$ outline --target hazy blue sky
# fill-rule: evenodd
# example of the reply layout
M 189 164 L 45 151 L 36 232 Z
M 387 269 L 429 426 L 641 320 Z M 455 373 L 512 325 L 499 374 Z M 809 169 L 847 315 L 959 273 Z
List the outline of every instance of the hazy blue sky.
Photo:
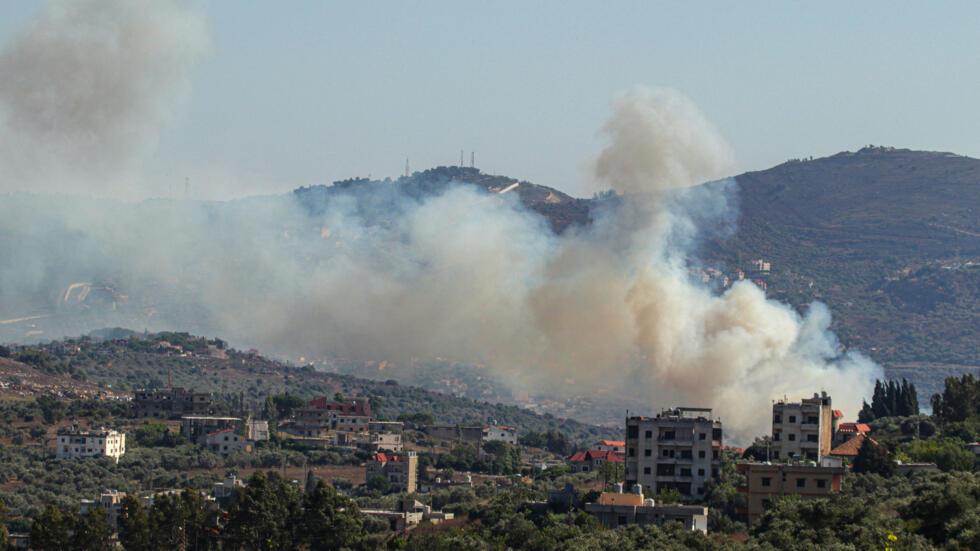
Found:
M 819 156 L 872 143 L 980 155 L 980 4 L 975 2 L 913 3 L 885 2 L 736 2 L 726 3 L 662 2 L 225 2 L 198 4 L 206 14 L 211 42 L 210 53 L 196 66 L 189 97 L 146 164 L 146 178 L 157 183 L 191 178 L 197 196 L 274 191 L 358 175 L 398 176 L 408 156 L 414 169 L 458 162 L 460 149 L 475 150 L 478 167 L 574 192 L 582 188 L 584 162 L 601 147 L 598 131 L 608 114 L 611 96 L 636 85 L 669 86 L 690 96 L 733 144 L 741 170 L 764 168 L 792 157 Z M 0 45 L 28 24 L 41 4 L 32 0 L 0 4 Z

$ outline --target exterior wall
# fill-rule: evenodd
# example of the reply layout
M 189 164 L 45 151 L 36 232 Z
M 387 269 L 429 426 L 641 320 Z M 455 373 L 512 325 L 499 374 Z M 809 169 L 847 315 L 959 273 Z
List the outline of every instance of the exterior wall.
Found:
M 625 454 L 625 442 L 621 445 L 615 445 L 605 444 L 600 441 L 592 448 L 601 451 L 610 451 Z
M 678 410 L 666 411 L 654 418 L 632 417 L 627 419 L 627 429 L 625 467 L 625 480 L 628 487 L 640 484 L 654 495 L 667 488 L 674 488 L 686 497 L 702 498 L 707 481 L 719 475 L 722 440 L 722 422 L 711 419 L 710 410 Z M 700 411 L 708 415 L 697 415 L 695 411 Z
M 206 435 L 206 447 L 211 451 L 223 455 L 228 455 L 243 450 L 247 449 L 245 439 L 231 430 L 226 430 Z
M 844 467 L 823 467 L 807 465 L 751 463 L 738 463 L 737 468 L 746 478 L 746 484 L 741 490 L 746 497 L 747 507 L 747 518 L 750 525 L 758 521 L 773 497 L 793 494 L 808 497 L 819 497 L 840 491 L 844 471 Z
M 56 456 L 61 459 L 78 459 L 92 457 L 109 457 L 118 462 L 119 457 L 125 454 L 125 434 L 114 431 L 105 431 L 103 432 L 59 433 L 57 437 Z
M 134 393 L 132 411 L 134 416 L 140 418 L 150 417 L 157 418 L 174 418 L 184 415 L 207 415 L 213 408 L 213 396 L 209 393 L 197 393 L 178 387 L 170 388 L 146 390 L 140 390 Z
M 624 505 L 605 505 L 598 503 L 588 503 L 585 510 L 593 515 L 604 526 L 611 528 L 636 524 L 641 526 L 652 524 L 661 526 L 668 522 L 680 522 L 687 530 L 707 532 L 707 524 L 708 508 L 699 506 L 667 505 L 644 505 L 640 506 Z
M 517 430 L 511 427 L 496 426 L 492 425 L 485 428 L 482 437 L 484 442 L 491 441 L 501 441 L 509 444 L 516 445 L 518 439 L 517 434 Z
M 208 435 L 214 432 L 230 428 L 237 431 L 242 429 L 242 422 L 241 418 L 229 417 L 186 416 L 181 418 L 182 424 L 182 435 L 191 442 L 200 445 L 208 445 Z
M 398 456 L 398 461 L 391 460 L 384 462 L 369 459 L 366 464 L 366 479 L 369 480 L 377 476 L 382 476 L 388 481 L 393 492 L 400 492 L 413 493 L 417 491 L 417 481 L 418 459 L 414 451 Z
M 247 439 L 254 441 L 267 441 L 270 439 L 269 426 L 268 421 L 262 420 L 252 420 L 247 425 Z
M 772 411 L 772 460 L 803 459 L 818 461 L 832 450 L 833 430 L 833 415 L 831 398 L 824 393 L 795 403 L 781 401 L 774 403 Z
M 455 442 L 478 443 L 482 441 L 483 437 L 483 426 L 432 425 L 425 426 L 425 432 L 434 440 L 440 441 Z

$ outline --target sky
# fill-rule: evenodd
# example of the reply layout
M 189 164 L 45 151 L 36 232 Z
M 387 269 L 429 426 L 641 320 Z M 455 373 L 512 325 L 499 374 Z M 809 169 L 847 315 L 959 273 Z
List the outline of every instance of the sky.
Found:
M 583 195 L 587 188 L 589 163 L 603 146 L 602 123 L 608 119 L 613 98 L 638 86 L 671 87 L 691 98 L 733 146 L 739 171 L 763 169 L 791 158 L 822 156 L 871 144 L 948 151 L 980 158 L 980 32 L 980 5 L 975 2 L 914 3 L 854 2 L 530 2 L 186 2 L 205 17 L 208 49 L 193 68 L 190 83 L 139 169 L 149 196 L 181 195 L 187 178 L 191 197 L 212 199 L 271 193 L 356 176 L 395 177 L 403 173 L 407 157 L 413 170 L 459 162 L 460 150 L 475 152 L 476 167 Z M 25 0 L 0 4 L 0 48 L 26 30 L 45 2 Z

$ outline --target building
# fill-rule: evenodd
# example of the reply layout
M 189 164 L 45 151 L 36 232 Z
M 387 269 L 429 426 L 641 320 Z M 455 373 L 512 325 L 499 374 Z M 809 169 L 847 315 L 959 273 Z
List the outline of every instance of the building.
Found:
M 917 472 L 940 472 L 937 463 L 905 463 L 897 460 L 895 468 L 895 473 L 901 475 L 908 475 Z
M 235 432 L 234 428 L 225 428 L 207 434 L 204 440 L 203 446 L 210 451 L 225 456 L 241 451 L 251 451 L 251 447 L 243 436 Z
M 411 498 L 406 498 L 399 501 L 395 510 L 360 509 L 360 512 L 365 515 L 386 519 L 389 523 L 389 527 L 392 531 L 401 532 L 412 528 L 424 521 L 436 525 L 454 518 L 454 514 L 440 511 L 433 511 L 431 507 Z
M 608 451 L 625 454 L 625 441 L 603 439 L 595 443 L 593 449 L 601 451 Z
M 834 433 L 832 441 L 832 446 L 837 447 L 855 437 L 869 434 L 871 430 L 869 425 L 865 423 L 858 423 L 846 422 L 838 424 Z
M 572 473 L 577 473 L 598 471 L 606 462 L 619 463 L 624 463 L 624 459 L 622 455 L 618 453 L 610 451 L 590 450 L 577 452 L 566 459 Z
M 876 442 L 864 433 L 857 433 L 856 435 L 844 441 L 832 449 L 827 456 L 836 458 L 853 460 L 858 454 L 861 447 L 866 439 L 870 440 L 873 444 L 877 445 Z
M 294 410 L 292 423 L 283 426 L 283 430 L 295 435 L 314 438 L 326 438 L 331 431 L 352 432 L 368 432 L 372 420 L 370 404 L 368 398 L 357 398 L 349 402 L 331 401 L 322 396 L 309 401 L 307 407 Z
M 489 425 L 483 428 L 482 442 L 499 441 L 513 445 L 517 445 L 518 439 L 516 428 L 508 426 L 493 425 Z
M 404 423 L 400 421 L 393 421 L 371 420 L 368 424 L 368 428 L 370 432 L 402 432 L 404 429 Z
M 773 460 L 784 460 L 803 459 L 818 462 L 822 456 L 829 454 L 832 448 L 832 438 L 835 431 L 835 417 L 831 405 L 831 397 L 824 392 L 808 399 L 804 399 L 799 402 L 789 402 L 784 399 L 774 403 L 772 409 L 772 435 L 771 440 Z
M 134 417 L 141 418 L 176 418 L 186 415 L 207 415 L 213 412 L 213 398 L 211 393 L 194 392 L 178 387 L 172 388 L 150 389 L 138 390 L 134 392 L 131 411 Z
M 199 416 L 185 416 L 180 418 L 182 422 L 181 433 L 189 442 L 202 446 L 208 446 L 209 434 L 226 429 L 232 429 L 237 433 L 243 426 L 242 419 L 237 417 Z
M 630 417 L 626 419 L 627 434 L 626 439 L 625 478 L 628 486 L 639 484 L 654 496 L 664 489 L 674 489 L 684 496 L 703 499 L 705 485 L 708 480 L 718 477 L 721 463 L 722 433 L 721 420 L 713 419 L 709 408 L 690 408 L 680 407 L 663 411 L 655 417 Z
M 411 451 L 401 455 L 393 455 L 380 452 L 371 457 L 366 463 L 366 481 L 380 476 L 387 480 L 392 492 L 399 492 L 414 493 L 417 489 L 418 458 L 415 452 Z
M 622 493 L 622 485 L 617 485 L 617 492 L 602 492 L 597 501 L 585 504 L 585 510 L 596 518 L 604 526 L 611 528 L 632 525 L 648 525 L 653 524 L 661 526 L 669 522 L 680 522 L 687 530 L 707 532 L 708 507 L 674 504 L 657 503 L 654 499 L 644 498 L 641 486 L 635 485 L 633 493 Z
M 122 501 L 126 494 L 115 490 L 107 490 L 101 493 L 98 500 L 94 500 L 84 499 L 80 500 L 80 506 L 79 511 L 81 515 L 86 514 L 96 508 L 101 508 L 105 510 L 108 524 L 112 532 L 118 531 L 118 520 L 122 505 Z
M 269 424 L 267 420 L 249 420 L 246 424 L 246 438 L 250 441 L 256 442 L 259 441 L 267 441 L 270 439 Z
M 980 457 L 980 442 L 972 442 L 965 445 L 966 449 L 970 451 L 976 455 L 976 456 Z
M 226 499 L 232 497 L 237 490 L 245 487 L 244 481 L 243 481 L 233 474 L 228 474 L 222 482 L 218 482 L 213 484 L 212 494 L 215 499 L 218 500 Z
M 116 463 L 121 456 L 125 454 L 126 448 L 126 434 L 102 428 L 98 430 L 80 431 L 73 429 L 59 431 L 57 436 L 56 457 L 60 459 L 77 459 L 93 457 L 109 457 Z
M 374 452 L 384 451 L 395 452 L 400 452 L 403 446 L 402 441 L 402 435 L 397 433 L 371 433 L 360 444 L 360 446 Z
M 746 483 L 740 490 L 746 497 L 746 517 L 750 525 L 756 523 L 775 497 L 787 495 L 798 495 L 806 498 L 819 497 L 840 491 L 845 468 L 841 466 L 820 466 L 815 464 L 791 463 L 761 463 L 747 462 L 736 464 L 737 470 L 745 476 Z

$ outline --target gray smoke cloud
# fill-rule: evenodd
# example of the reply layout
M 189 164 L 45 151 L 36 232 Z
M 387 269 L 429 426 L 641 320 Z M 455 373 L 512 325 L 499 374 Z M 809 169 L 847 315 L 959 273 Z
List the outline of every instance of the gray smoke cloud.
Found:
M 154 147 L 160 131 L 187 90 L 191 68 L 208 46 L 205 22 L 199 14 L 176 3 L 164 1 L 84 0 L 73 2 L 50 2 L 30 27 L 3 46 L 0 55 L 0 143 L 0 190 L 116 193 L 138 182 L 140 160 Z
M 11 194 L 0 197 L 0 323 L 0 327 L 32 327 L 10 319 L 37 316 L 43 339 L 108 325 L 183 330 L 227 337 L 236 344 L 304 356 L 401 361 L 444 357 L 483 365 L 514 388 L 572 395 L 597 393 L 632 400 L 650 411 L 674 405 L 708 405 L 723 417 L 729 434 L 742 441 L 767 430 L 770 400 L 780 396 L 803 397 L 824 388 L 853 415 L 879 368 L 857 354 L 842 354 L 823 306 L 813 305 L 803 317 L 745 281 L 720 294 L 692 278 L 692 253 L 705 228 L 730 230 L 734 217 L 734 181 L 695 185 L 731 174 L 732 150 L 689 99 L 674 91 L 638 89 L 616 98 L 604 134 L 609 142 L 595 160 L 595 181 L 618 192 L 596 201 L 592 224 L 555 235 L 542 217 L 522 206 L 516 193 L 498 194 L 462 184 L 424 195 L 405 193 L 407 180 L 334 188 L 315 210 L 292 195 L 223 202 L 151 201 L 130 204 L 109 200 Z M 53 10 L 0 55 L 3 70 L 17 69 L 17 82 L 0 84 L 6 132 L 18 129 L 17 150 L 34 147 L 56 167 L 75 167 L 78 180 L 61 180 L 69 191 L 86 191 L 105 174 L 124 172 L 136 162 L 166 116 L 167 102 L 155 89 L 162 81 L 143 66 L 147 58 L 163 64 L 165 74 L 183 77 L 201 42 L 168 53 L 159 51 L 176 37 L 198 36 L 199 19 L 167 5 L 162 30 L 124 3 L 108 14 L 97 4 L 93 15 L 70 6 Z M 35 95 L 52 83 L 83 83 L 82 91 Z M 79 45 L 94 48 L 99 61 L 73 53 Z M 80 19 L 91 22 L 80 31 L 64 23 Z M 19 189 L 9 175 L 2 189 Z

